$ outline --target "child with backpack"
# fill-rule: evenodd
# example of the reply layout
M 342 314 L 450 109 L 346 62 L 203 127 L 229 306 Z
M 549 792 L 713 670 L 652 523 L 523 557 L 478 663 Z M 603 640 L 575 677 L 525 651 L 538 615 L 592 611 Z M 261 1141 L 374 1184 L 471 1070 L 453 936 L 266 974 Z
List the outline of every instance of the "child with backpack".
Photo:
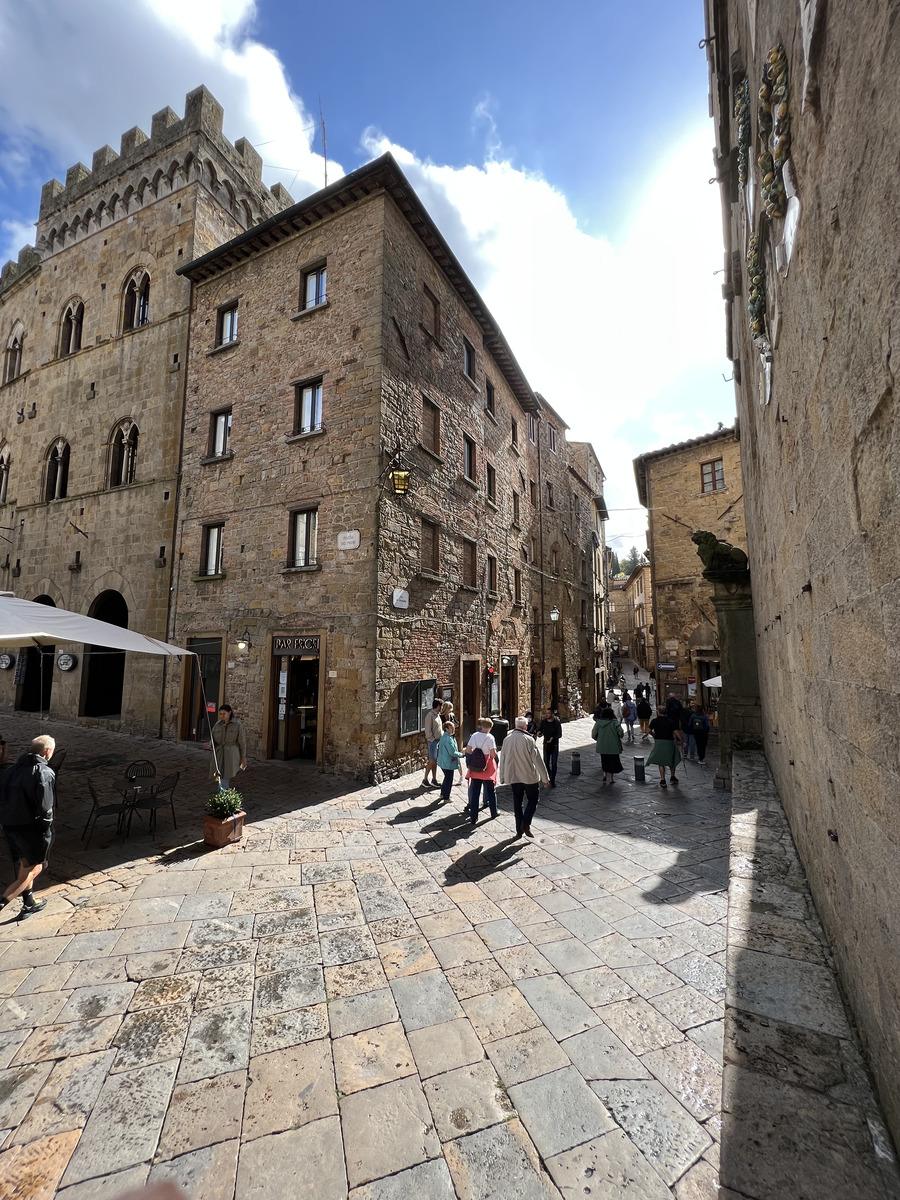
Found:
M 469 787 L 469 805 L 470 825 L 476 826 L 482 787 L 484 786 L 485 800 L 489 808 L 492 820 L 498 816 L 495 787 L 497 777 L 498 759 L 495 739 L 492 735 L 493 722 L 488 716 L 478 720 L 479 730 L 472 734 L 466 747 Z

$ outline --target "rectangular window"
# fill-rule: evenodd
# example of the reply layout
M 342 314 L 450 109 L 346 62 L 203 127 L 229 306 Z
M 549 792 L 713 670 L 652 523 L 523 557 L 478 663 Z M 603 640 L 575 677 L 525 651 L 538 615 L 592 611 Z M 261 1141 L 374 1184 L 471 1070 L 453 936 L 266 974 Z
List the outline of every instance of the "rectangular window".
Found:
M 511 443 L 514 447 L 518 447 L 519 444 L 518 439 L 518 423 L 515 418 L 511 418 Z
M 327 295 L 327 282 L 326 267 L 323 265 L 304 274 L 302 308 L 309 309 L 326 303 Z
M 522 572 L 518 569 L 514 569 L 514 601 L 517 605 L 522 603 Z
M 533 564 L 537 564 L 537 541 L 536 537 L 531 537 L 531 560 Z
M 488 567 L 488 591 L 494 593 L 498 593 L 498 565 L 496 557 L 489 555 L 487 559 Z
M 475 350 L 471 343 L 464 336 L 463 341 L 463 367 L 465 375 L 470 379 L 474 380 L 475 376 Z
M 438 341 L 440 340 L 441 328 L 441 309 L 440 302 L 428 286 L 424 284 L 423 319 L 423 324 L 428 332 Z
M 537 444 L 537 420 L 533 414 L 528 414 L 528 433 L 530 442 L 533 444 Z
M 214 457 L 222 457 L 228 453 L 232 423 L 232 409 L 227 409 L 220 412 L 211 414 L 208 454 Z
M 520 523 L 520 498 L 518 492 L 513 492 L 513 521 L 516 525 Z
M 496 503 L 497 492 L 496 479 L 496 470 L 491 464 L 487 464 L 486 469 L 486 479 L 487 497 L 492 503 Z
M 317 509 L 292 512 L 290 527 L 290 544 L 288 566 L 293 568 L 315 566 L 317 561 Z
M 549 425 L 548 427 L 549 448 L 551 452 L 556 453 L 557 449 L 557 432 L 555 428 Z
M 428 399 L 423 396 L 422 421 L 422 429 L 421 440 L 424 447 L 436 455 L 440 455 L 440 409 Z
M 588 604 L 587 600 L 583 599 L 581 601 L 581 628 L 588 628 Z
M 490 380 L 486 380 L 485 405 L 487 412 L 493 416 L 495 413 L 495 390 L 493 385 Z
M 473 588 L 477 587 L 477 548 L 475 542 L 464 540 L 462 544 L 462 582 L 464 586 Z
M 466 478 L 474 482 L 475 481 L 476 461 L 476 448 L 474 440 L 464 434 L 464 473 Z
M 236 303 L 228 307 L 219 310 L 217 318 L 217 332 L 216 345 L 226 345 L 238 341 L 238 305 Z
M 529 495 L 531 506 L 537 506 L 537 486 L 535 480 L 529 480 Z
M 317 431 L 322 428 L 322 407 L 323 383 L 321 379 L 295 385 L 295 409 L 294 434 L 305 434 Z
M 400 683 L 400 736 L 406 736 L 423 732 L 426 714 L 431 710 L 436 691 L 436 679 L 406 683 Z
M 219 523 L 203 526 L 200 569 L 199 574 L 209 576 L 222 574 L 224 527 L 224 523 Z
M 421 522 L 420 545 L 420 561 L 421 569 L 437 573 L 440 565 L 439 544 L 439 525 L 422 518 Z
M 707 493 L 724 490 L 724 463 L 722 458 L 701 464 L 701 470 L 702 492 Z
M 546 485 L 546 503 L 548 508 L 554 508 L 554 495 L 552 483 L 548 482 Z

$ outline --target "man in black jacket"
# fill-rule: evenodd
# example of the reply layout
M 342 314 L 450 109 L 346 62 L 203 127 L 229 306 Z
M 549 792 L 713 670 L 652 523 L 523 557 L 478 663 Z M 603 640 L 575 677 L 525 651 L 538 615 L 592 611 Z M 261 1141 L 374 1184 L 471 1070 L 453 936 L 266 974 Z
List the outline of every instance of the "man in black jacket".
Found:
M 550 787 L 555 788 L 555 782 L 562 729 L 560 720 L 551 707 L 547 707 L 537 735 L 543 739 L 543 759 L 549 775 Z
M 46 908 L 46 901 L 35 901 L 31 887 L 48 859 L 51 840 L 55 790 L 55 774 L 47 764 L 55 749 L 55 740 L 43 734 L 32 741 L 30 751 L 20 757 L 15 764 L 0 775 L 0 820 L 11 856 L 18 873 L 15 882 L 8 887 L 0 900 L 0 908 L 4 907 L 14 898 L 21 895 L 23 904 L 19 917 L 25 917 Z

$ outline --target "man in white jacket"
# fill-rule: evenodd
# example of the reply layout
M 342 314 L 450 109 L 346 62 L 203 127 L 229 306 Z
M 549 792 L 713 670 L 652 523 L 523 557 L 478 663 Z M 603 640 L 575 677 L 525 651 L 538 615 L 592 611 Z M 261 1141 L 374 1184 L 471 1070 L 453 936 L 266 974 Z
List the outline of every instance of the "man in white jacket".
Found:
M 545 788 L 549 782 L 549 775 L 541 753 L 532 737 L 527 734 L 528 721 L 523 715 L 515 719 L 515 730 L 509 733 L 503 743 L 500 759 L 498 784 L 512 786 L 517 837 L 524 835 L 532 839 L 531 823 L 538 803 L 539 789 L 542 782 Z M 523 812 L 523 798 L 526 802 Z

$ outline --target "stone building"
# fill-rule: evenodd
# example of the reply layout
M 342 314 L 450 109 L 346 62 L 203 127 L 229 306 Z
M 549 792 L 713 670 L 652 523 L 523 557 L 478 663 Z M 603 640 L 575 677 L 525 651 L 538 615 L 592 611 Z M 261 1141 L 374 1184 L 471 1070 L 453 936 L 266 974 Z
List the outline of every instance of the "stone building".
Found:
M 0 524 L 7 527 L 5 561 L 0 561 L 0 585 L 22 597 L 78 611 L 161 638 L 167 635 L 179 475 L 190 287 L 175 268 L 290 203 L 287 192 L 262 186 L 260 156 L 243 138 L 233 146 L 222 137 L 222 109 L 204 87 L 188 94 L 183 120 L 167 107 L 153 117 L 150 138 L 136 127 L 122 136 L 119 154 L 106 146 L 94 153 L 91 170 L 79 163 L 68 169 L 65 186 L 55 180 L 43 186 L 36 242 L 4 267 L 0 279 L 0 333 L 4 354 L 0 384 Z M 0 674 L 0 705 L 101 723 L 135 732 L 157 734 L 161 727 L 164 665 L 148 656 L 134 655 L 125 670 L 125 653 L 87 648 L 58 665 L 54 650 L 22 649 L 13 668 Z
M 183 737 L 203 737 L 204 705 L 227 698 L 243 716 L 254 754 L 309 760 L 323 769 L 379 778 L 409 770 L 423 761 L 422 720 L 435 694 L 451 700 L 467 735 L 485 710 L 512 716 L 550 701 L 575 710 L 574 687 L 593 704 L 598 655 L 593 615 L 602 569 L 602 472 L 590 446 L 567 444 L 563 419 L 531 389 L 495 322 L 393 159 L 387 155 L 178 269 L 194 285 L 172 638 L 203 654 L 169 693 L 168 727 Z
M 632 615 L 626 591 L 628 578 L 623 572 L 611 577 L 609 589 L 609 622 L 612 656 L 618 658 L 628 654 Z
M 900 142 L 900 27 L 896 3 L 861 6 L 775 0 L 765 6 L 741 0 L 707 0 L 707 49 L 725 236 L 725 302 L 738 408 L 765 750 L 854 1012 L 895 1138 L 900 1139 L 900 773 L 897 753 L 900 602 L 900 440 L 891 334 L 900 319 L 897 268 L 900 240 L 896 209 L 897 147 Z
M 650 648 L 652 644 L 654 628 L 652 618 L 652 571 L 648 562 L 638 563 L 628 578 L 625 589 L 626 594 L 629 646 L 629 656 L 638 665 L 646 670 L 650 669 Z
M 719 675 L 717 620 L 712 601 L 712 585 L 702 578 L 703 567 L 691 538 L 695 531 L 705 530 L 742 549 L 746 549 L 742 493 L 740 445 L 734 429 L 729 428 L 639 456 L 633 461 L 640 503 L 648 509 L 648 553 L 650 558 L 652 633 L 649 641 L 650 667 L 657 669 L 657 690 L 660 700 L 671 694 L 684 701 L 696 695 L 706 699 L 702 686 L 703 680 Z

